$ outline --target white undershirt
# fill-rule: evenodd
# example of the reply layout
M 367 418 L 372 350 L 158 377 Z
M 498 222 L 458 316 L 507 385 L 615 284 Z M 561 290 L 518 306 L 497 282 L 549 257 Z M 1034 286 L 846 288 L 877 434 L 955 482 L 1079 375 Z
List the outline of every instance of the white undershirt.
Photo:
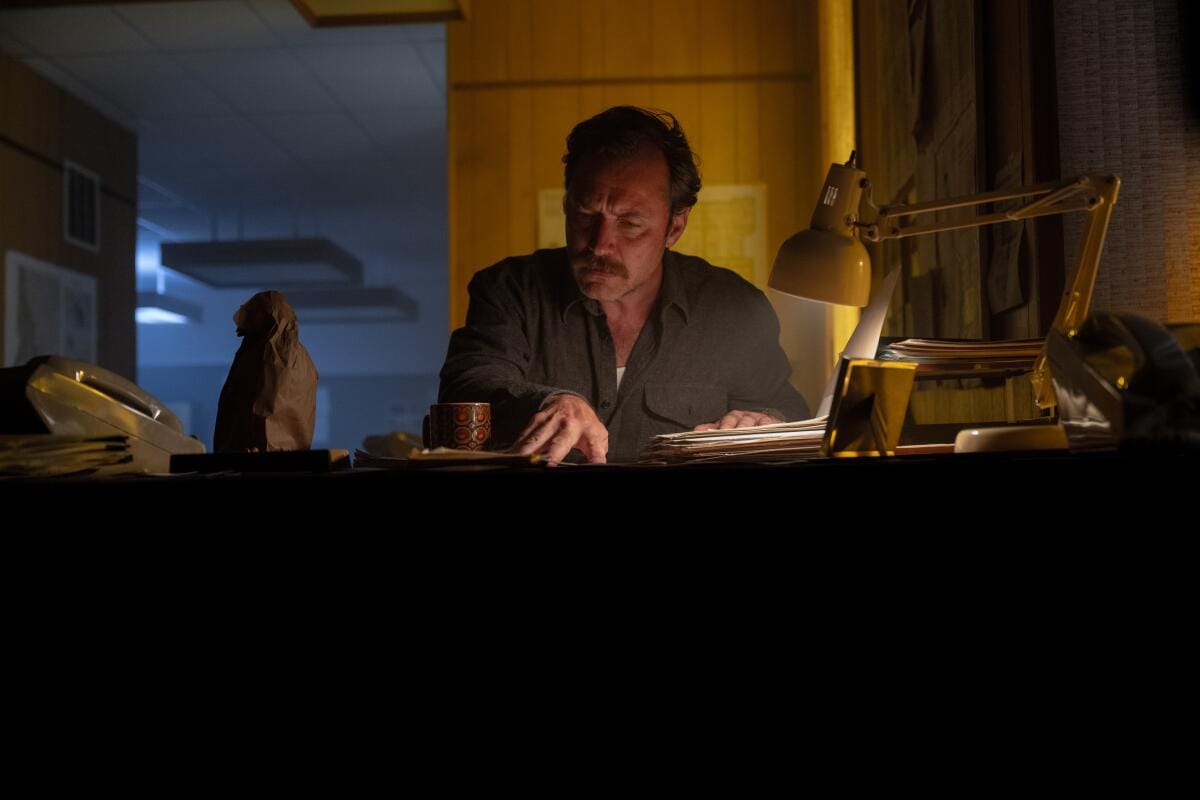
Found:
M 621 382 L 626 369 L 626 367 L 617 367 L 616 371 L 617 373 L 616 382 L 617 380 L 617 387 L 619 388 Z

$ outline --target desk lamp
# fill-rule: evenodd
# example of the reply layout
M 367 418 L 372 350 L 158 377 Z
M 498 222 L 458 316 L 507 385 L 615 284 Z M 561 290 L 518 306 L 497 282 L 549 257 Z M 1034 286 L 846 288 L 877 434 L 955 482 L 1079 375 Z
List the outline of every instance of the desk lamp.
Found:
M 1064 292 L 1052 328 L 1072 339 L 1088 312 L 1105 236 L 1120 185 L 1118 176 L 1091 173 L 1072 179 L 916 204 L 879 207 L 875 221 L 866 224 L 857 218 L 862 191 L 871 187 L 865 172 L 857 168 L 853 151 L 847 163 L 831 165 L 809 228 L 787 239 L 777 254 L 768 283 L 771 288 L 795 296 L 847 305 L 866 306 L 870 285 L 869 255 L 856 234 L 873 243 L 1077 211 L 1087 212 L 1072 279 Z M 1032 425 L 962 431 L 955 446 L 958 451 L 1066 448 L 1066 438 L 1061 425 Z M 1020 207 L 954 222 L 900 225 L 902 220 L 926 214 L 1011 200 L 1024 201 Z M 1045 345 L 1030 375 L 1038 408 L 1051 412 L 1057 405 L 1048 369 Z

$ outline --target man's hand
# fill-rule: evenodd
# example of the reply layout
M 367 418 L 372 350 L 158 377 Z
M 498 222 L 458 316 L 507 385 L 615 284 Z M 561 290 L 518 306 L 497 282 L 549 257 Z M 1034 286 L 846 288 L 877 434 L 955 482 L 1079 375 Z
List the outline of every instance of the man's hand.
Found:
M 731 410 L 717 422 L 697 425 L 693 430 L 698 431 L 739 428 L 778 423 L 786 421 L 766 413 L 736 410 Z
M 605 463 L 608 449 L 608 431 L 587 402 L 577 395 L 569 394 L 553 395 L 542 409 L 534 415 L 513 446 L 512 450 L 521 454 L 544 453 L 550 462 L 558 463 L 574 448 L 578 448 L 591 463 Z

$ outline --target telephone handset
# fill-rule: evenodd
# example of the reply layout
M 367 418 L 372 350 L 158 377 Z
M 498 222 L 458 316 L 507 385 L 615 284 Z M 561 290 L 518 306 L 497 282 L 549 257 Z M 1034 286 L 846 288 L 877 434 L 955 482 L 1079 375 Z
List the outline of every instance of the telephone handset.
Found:
M 159 401 L 139 386 L 120 375 L 92 364 L 54 356 L 45 356 L 33 360 L 49 366 L 59 373 L 71 376 L 75 380 L 88 387 L 125 405 L 131 409 L 182 433 L 183 427 L 178 417 Z
M 180 420 L 165 405 L 128 379 L 93 364 L 55 356 L 39 356 L 18 367 L 0 369 L 0 434 L 53 434 L 86 437 L 125 435 L 128 439 L 136 467 L 155 472 L 169 472 L 169 457 L 175 453 L 204 453 L 205 447 L 200 441 L 185 435 Z

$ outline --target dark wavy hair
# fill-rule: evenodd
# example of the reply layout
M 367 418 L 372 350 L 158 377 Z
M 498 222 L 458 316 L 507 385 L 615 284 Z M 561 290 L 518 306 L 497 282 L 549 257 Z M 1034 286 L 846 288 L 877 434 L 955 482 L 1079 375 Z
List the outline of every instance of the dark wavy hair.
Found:
M 567 151 L 562 160 L 565 165 L 565 185 L 568 190 L 582 160 L 594 155 L 617 157 L 630 155 L 642 146 L 648 146 L 662 152 L 668 166 L 671 214 L 695 205 L 701 184 L 696 158 L 677 119 L 670 112 L 629 106 L 616 106 L 575 125 L 567 139 Z

